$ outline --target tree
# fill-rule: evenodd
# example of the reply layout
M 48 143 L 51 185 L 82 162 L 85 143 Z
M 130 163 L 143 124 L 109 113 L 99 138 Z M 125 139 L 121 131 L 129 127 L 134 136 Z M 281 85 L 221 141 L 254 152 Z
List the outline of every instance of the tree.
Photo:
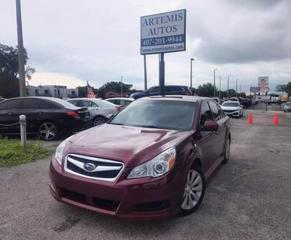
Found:
M 288 97 L 291 97 L 291 82 L 288 82 L 287 86 L 286 87 L 286 91 L 288 95 Z
M 0 96 L 7 98 L 19 96 L 19 88 L 18 67 L 18 52 L 17 48 L 15 48 L 0 43 Z M 35 71 L 32 67 L 28 66 L 27 66 L 25 70 L 26 74 L 26 78 L 29 80 L 31 76 Z M 26 63 L 28 59 L 27 53 L 26 50 L 24 51 L 25 63 Z
M 122 82 L 113 82 L 113 81 L 105 84 L 99 88 L 98 96 L 102 98 L 104 98 L 106 97 L 106 93 L 110 91 L 112 92 L 119 93 L 120 93 L 121 96 L 121 92 L 125 93 L 129 93 L 132 86 L 131 84 L 126 84 Z
M 206 83 L 208 84 L 204 84 L 199 86 L 198 87 L 196 92 L 198 96 L 207 97 L 213 97 L 214 95 L 214 86 L 210 83 Z M 217 88 L 216 91 L 217 93 Z

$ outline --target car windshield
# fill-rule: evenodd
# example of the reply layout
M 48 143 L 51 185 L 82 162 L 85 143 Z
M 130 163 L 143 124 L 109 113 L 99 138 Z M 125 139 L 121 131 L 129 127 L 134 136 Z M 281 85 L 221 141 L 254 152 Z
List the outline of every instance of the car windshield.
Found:
M 222 106 L 231 107 L 235 107 L 239 106 L 239 103 L 237 102 L 226 102 L 222 104 Z
M 143 100 L 134 102 L 116 116 L 110 123 L 111 124 L 123 125 L 132 126 L 145 127 L 166 129 L 181 130 L 188 130 L 192 128 L 192 126 L 196 105 L 197 104 L 192 102 L 178 101 L 170 101 L 156 100 L 148 101 Z

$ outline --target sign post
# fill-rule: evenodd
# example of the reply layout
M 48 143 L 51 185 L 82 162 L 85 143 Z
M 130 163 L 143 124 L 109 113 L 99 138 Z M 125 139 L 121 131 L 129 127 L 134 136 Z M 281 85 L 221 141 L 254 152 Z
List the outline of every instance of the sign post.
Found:
M 186 51 L 186 9 L 163 13 L 145 16 L 141 17 L 141 44 L 140 51 L 141 55 L 152 54 L 160 54 L 159 65 L 159 78 L 160 94 L 164 96 L 165 76 L 165 68 L 164 53 L 182 51 Z

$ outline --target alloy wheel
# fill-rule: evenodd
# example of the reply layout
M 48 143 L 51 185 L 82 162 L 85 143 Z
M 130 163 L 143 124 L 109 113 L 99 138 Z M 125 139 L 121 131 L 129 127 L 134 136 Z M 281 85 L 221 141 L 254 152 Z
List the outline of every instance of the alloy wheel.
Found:
M 189 173 L 188 171 L 187 181 L 185 187 L 182 204 L 181 207 L 184 210 L 190 210 L 192 209 L 198 204 L 203 192 L 203 181 L 201 176 L 199 172 L 194 169 L 190 169 Z
M 40 139 L 46 140 L 47 141 L 54 140 L 56 138 L 57 134 L 57 128 L 55 124 L 51 122 L 45 122 L 43 123 L 42 123 L 39 129 L 39 135 Z

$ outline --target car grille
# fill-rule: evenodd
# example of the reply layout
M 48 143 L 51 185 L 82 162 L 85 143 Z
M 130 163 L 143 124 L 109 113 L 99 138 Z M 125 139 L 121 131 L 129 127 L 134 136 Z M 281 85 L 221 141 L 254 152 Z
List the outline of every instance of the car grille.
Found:
M 101 180 L 114 182 L 122 172 L 124 166 L 122 162 L 110 160 L 87 156 L 75 154 L 69 154 L 66 158 L 64 167 L 66 172 L 79 176 L 87 178 Z

